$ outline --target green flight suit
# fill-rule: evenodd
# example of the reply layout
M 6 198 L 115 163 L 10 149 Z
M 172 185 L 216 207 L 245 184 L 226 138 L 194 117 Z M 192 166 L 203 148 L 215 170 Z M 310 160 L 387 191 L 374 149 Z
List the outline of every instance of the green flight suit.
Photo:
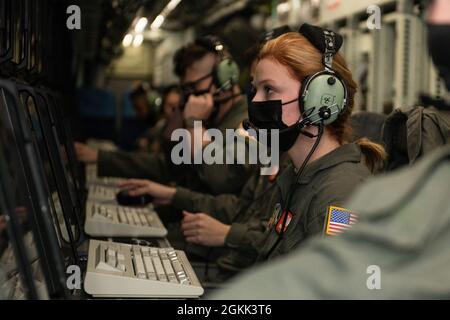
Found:
M 344 233 L 334 237 L 315 237 L 299 250 L 286 257 L 252 270 L 238 278 L 224 290 L 211 297 L 215 299 L 388 299 L 450 299 L 450 252 L 448 248 L 450 241 L 450 147 L 446 146 L 421 159 L 414 166 L 398 170 L 388 175 L 376 177 L 364 184 L 350 200 L 347 205 L 359 213 L 358 223 Z
M 289 166 L 277 180 L 278 191 L 275 195 L 277 204 L 273 208 L 273 222 L 264 245 L 258 256 L 258 262 L 273 258 L 287 253 L 297 247 L 308 238 L 319 233 L 323 230 L 325 217 L 330 206 L 341 207 L 357 186 L 372 174 L 364 163 L 363 155 L 359 146 L 353 143 L 349 143 L 341 146 L 329 153 L 307 165 L 295 188 L 289 208 L 289 212 L 292 216 L 283 236 L 279 242 L 279 235 L 281 230 L 282 212 L 288 210 L 284 207 L 282 210 L 281 205 L 285 200 L 297 175 L 293 166 Z

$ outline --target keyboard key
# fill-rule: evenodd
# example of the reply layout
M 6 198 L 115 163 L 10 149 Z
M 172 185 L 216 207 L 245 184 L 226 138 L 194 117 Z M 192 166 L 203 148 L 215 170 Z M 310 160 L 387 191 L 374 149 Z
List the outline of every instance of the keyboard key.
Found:
M 115 268 L 117 263 L 116 256 L 116 251 L 115 251 L 109 247 L 106 251 L 106 261 L 108 264 L 109 265 Z
M 141 225 L 141 221 L 140 221 L 139 217 L 135 211 L 132 211 L 132 215 L 134 220 L 134 224 L 137 225 Z
M 128 221 L 124 211 L 123 208 L 119 207 L 117 207 L 118 212 L 119 216 L 119 221 L 122 223 L 128 223 Z
M 143 247 L 141 248 L 143 257 L 144 263 L 147 273 L 147 275 L 148 279 L 153 280 L 157 280 L 157 278 L 150 254 L 149 249 L 147 248 Z
M 162 261 L 164 269 L 165 269 L 167 277 L 170 283 L 171 282 L 178 283 L 177 278 L 172 267 L 171 263 L 169 259 L 163 259 Z
M 177 276 L 184 275 L 185 275 L 184 269 L 183 268 L 181 264 L 178 260 L 172 260 L 172 265 L 174 270 L 177 275 Z
M 127 219 L 129 224 L 134 224 L 134 220 L 132 215 L 130 211 L 126 211 L 126 213 Z
M 149 224 L 146 218 L 146 215 L 143 213 L 139 213 L 140 220 L 142 225 L 145 226 L 149 226 Z
M 139 246 L 133 246 L 133 259 L 135 267 L 136 275 L 139 278 L 146 278 L 146 274 L 145 269 L 142 258 Z
M 154 265 L 157 275 L 158 279 L 161 281 L 167 281 L 167 278 L 161 261 L 159 258 L 159 257 L 152 256 L 153 265 Z

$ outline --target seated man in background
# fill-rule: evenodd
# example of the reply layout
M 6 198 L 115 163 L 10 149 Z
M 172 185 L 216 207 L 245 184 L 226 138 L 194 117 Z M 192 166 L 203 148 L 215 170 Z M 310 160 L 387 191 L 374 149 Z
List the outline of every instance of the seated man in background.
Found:
M 228 77 L 224 83 L 218 83 L 216 72 L 218 66 L 228 54 L 222 45 L 220 51 L 216 50 L 218 40 L 211 37 L 207 37 L 198 39 L 179 50 L 174 57 L 175 73 L 181 78 L 181 84 L 184 89 L 183 100 L 180 107 L 183 111 L 184 126 L 195 139 L 194 128 L 194 120 L 202 121 L 202 125 L 220 130 L 225 138 L 225 129 L 238 129 L 246 116 L 246 101 L 243 97 L 237 84 L 238 70 L 230 70 L 224 77 Z M 250 175 L 254 167 L 246 164 L 238 164 L 236 151 L 233 164 L 186 164 L 178 165 L 179 169 L 175 171 L 172 159 L 160 154 L 113 152 L 101 151 L 88 157 L 84 155 L 78 144 L 78 156 L 80 160 L 89 163 L 98 162 L 98 176 L 110 176 L 136 178 L 146 178 L 165 183 L 172 183 L 185 186 L 192 190 L 206 192 L 214 194 L 228 193 L 239 194 L 244 184 Z M 201 139 L 203 150 L 211 141 Z M 204 126 L 199 133 L 202 137 L 206 128 Z M 174 176 L 174 172 L 182 173 Z

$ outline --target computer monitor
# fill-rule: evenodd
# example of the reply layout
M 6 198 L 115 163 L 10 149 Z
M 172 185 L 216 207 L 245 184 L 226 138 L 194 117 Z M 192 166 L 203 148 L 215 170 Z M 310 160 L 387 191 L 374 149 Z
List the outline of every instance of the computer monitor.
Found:
M 50 198 L 54 205 L 55 209 L 54 214 L 58 223 L 57 228 L 60 232 L 62 242 L 68 246 L 72 251 L 76 261 L 77 257 L 76 249 L 78 241 L 82 240 L 81 223 L 77 214 L 75 206 L 72 201 L 69 188 L 59 152 L 59 146 L 54 140 L 49 128 L 48 122 L 42 122 L 38 114 L 37 105 L 41 103 L 31 87 L 23 84 L 16 83 L 16 87 L 18 91 L 20 105 L 19 110 L 24 117 L 19 120 L 28 125 L 31 130 L 31 137 L 39 152 L 38 156 L 42 165 L 42 172 L 44 172 L 51 197 Z
M 3 195 L 2 213 L 12 217 L 11 231 L 14 239 L 23 239 L 23 245 L 18 245 L 14 253 L 18 263 L 16 268 L 10 266 L 6 273 L 11 275 L 15 268 L 27 269 L 23 274 L 24 283 L 28 283 L 27 288 L 32 288 L 34 284 L 45 279 L 45 292 L 52 298 L 67 296 L 65 268 L 65 258 L 60 247 L 60 243 L 55 231 L 49 198 L 49 194 L 46 190 L 35 147 L 32 142 L 31 134 L 25 123 L 18 122 L 19 101 L 13 83 L 1 79 L 0 84 L 0 152 L 0 159 L 1 191 Z M 27 289 L 27 296 L 32 297 L 39 296 L 39 290 L 35 284 L 35 290 Z M 17 226 L 22 226 L 22 231 L 17 232 Z M 30 262 L 32 283 L 30 282 Z M 41 268 L 43 277 L 39 276 Z M 24 251 L 24 246 L 29 249 Z M 35 246 L 36 250 L 31 249 Z
M 83 204 L 86 199 L 84 197 L 86 194 L 84 187 L 83 189 L 85 176 L 82 172 L 82 168 L 81 163 L 77 160 L 74 145 L 74 141 L 69 117 L 61 96 L 49 90 L 41 90 L 37 91 L 47 100 L 48 111 L 53 124 L 56 129 L 61 141 L 64 143 L 65 150 L 68 160 L 66 164 L 68 169 L 71 173 L 80 199 L 80 204 Z
M 48 197 L 52 211 L 51 212 L 56 223 L 55 227 L 60 237 L 62 248 L 67 249 L 71 252 L 74 263 L 78 263 L 78 256 L 77 251 L 78 241 L 82 240 L 81 224 L 79 221 L 71 201 L 67 184 L 58 159 L 58 153 L 56 143 L 47 141 L 36 110 L 36 101 L 33 95 L 29 95 L 30 91 L 24 91 L 24 85 L 16 84 L 19 104 L 17 112 L 19 115 L 18 121 L 25 127 L 30 130 L 30 138 L 37 151 L 38 164 L 39 168 L 44 175 L 44 188 L 48 193 Z

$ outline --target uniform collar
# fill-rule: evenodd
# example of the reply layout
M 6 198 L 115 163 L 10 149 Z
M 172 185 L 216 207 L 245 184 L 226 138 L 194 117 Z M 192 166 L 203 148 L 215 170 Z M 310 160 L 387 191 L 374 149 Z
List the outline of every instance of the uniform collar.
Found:
M 307 165 L 301 177 L 298 182 L 298 184 L 306 184 L 310 182 L 317 173 L 324 170 L 345 162 L 350 162 L 357 163 L 361 161 L 361 149 L 356 143 L 349 143 L 341 146 Z M 294 166 L 290 164 L 277 180 L 279 186 L 283 195 L 287 194 L 292 184 L 296 178 L 296 171 Z

